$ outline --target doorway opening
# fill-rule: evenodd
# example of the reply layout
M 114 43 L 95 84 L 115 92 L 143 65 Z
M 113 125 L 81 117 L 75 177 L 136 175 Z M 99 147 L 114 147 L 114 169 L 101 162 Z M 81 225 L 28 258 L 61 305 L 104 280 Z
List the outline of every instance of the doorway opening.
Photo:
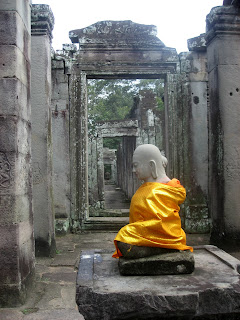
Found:
M 133 175 L 131 166 L 133 153 L 137 145 L 144 143 L 153 143 L 162 149 L 164 130 L 164 83 L 163 79 L 88 79 L 88 181 L 89 217 L 104 216 L 128 216 L 130 203 L 131 198 L 140 184 Z

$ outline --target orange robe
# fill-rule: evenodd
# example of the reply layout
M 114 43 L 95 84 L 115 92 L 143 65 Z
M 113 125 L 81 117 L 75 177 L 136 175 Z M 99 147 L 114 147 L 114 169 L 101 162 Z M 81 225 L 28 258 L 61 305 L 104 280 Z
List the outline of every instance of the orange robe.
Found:
M 180 183 L 177 179 L 173 179 L 166 184 L 154 182 L 148 182 L 140 186 L 132 198 L 130 208 L 129 224 L 120 229 L 114 241 L 116 247 L 116 251 L 113 255 L 114 259 L 123 256 L 117 246 L 117 240 L 131 245 L 168 248 L 168 249 L 189 250 L 193 251 L 192 247 L 186 246 L 186 235 L 181 226 L 181 222 L 179 214 L 180 207 L 178 206 L 185 200 L 186 194 L 185 188 Z

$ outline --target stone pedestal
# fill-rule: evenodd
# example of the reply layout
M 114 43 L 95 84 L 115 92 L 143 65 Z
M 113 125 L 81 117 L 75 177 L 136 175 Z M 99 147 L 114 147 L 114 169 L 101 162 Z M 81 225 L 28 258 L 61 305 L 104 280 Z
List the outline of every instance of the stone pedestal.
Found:
M 209 98 L 210 102 L 209 113 L 210 172 L 210 187 L 209 191 L 210 199 L 210 207 L 213 226 L 211 238 L 213 243 L 223 244 L 232 243 L 239 244 L 240 238 L 240 203 L 239 199 L 240 187 L 240 110 L 240 18 L 238 9 L 232 6 L 214 7 L 207 17 L 207 50 L 209 81 Z
M 51 117 L 51 35 L 54 21 L 53 15 L 48 5 L 32 5 L 32 46 L 31 50 L 32 66 L 31 81 L 32 125 L 32 146 L 33 168 L 34 225 L 36 251 L 36 255 L 53 255 L 55 251 L 54 212 L 54 207 L 52 185 L 52 140 Z
M 24 302 L 31 277 L 34 272 L 34 247 L 32 213 L 31 153 L 31 122 L 30 89 L 30 5 L 29 0 L 2 0 L 0 4 L 0 97 L 1 101 L 0 112 L 0 258 L 0 306 L 15 306 Z
M 189 251 L 177 251 L 179 252 L 160 254 L 142 258 L 134 259 L 127 259 L 123 257 L 119 257 L 119 270 L 121 275 L 166 275 L 189 274 L 194 271 L 194 259 L 193 254 Z
M 76 301 L 80 312 L 86 320 L 97 319 L 95 320 L 147 319 L 238 319 L 239 315 L 240 289 L 239 281 L 240 261 L 234 258 L 223 251 L 213 246 L 194 247 L 195 269 L 193 273 L 188 275 L 136 276 L 120 276 L 118 269 L 118 260 L 112 258 L 112 253 L 94 250 L 90 251 L 83 251 L 81 254 L 77 280 Z

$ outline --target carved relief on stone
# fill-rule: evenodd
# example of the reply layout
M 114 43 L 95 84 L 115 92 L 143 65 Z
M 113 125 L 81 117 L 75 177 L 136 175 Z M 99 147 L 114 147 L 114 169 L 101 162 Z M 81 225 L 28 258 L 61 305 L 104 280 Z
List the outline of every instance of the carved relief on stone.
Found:
M 126 46 L 130 46 L 134 44 L 135 47 L 140 45 L 145 47 L 151 46 L 166 47 L 163 43 L 157 36 L 157 30 L 156 26 L 152 25 L 146 25 L 135 23 L 129 20 L 125 21 L 101 21 L 82 29 L 73 30 L 69 32 L 69 36 L 73 43 L 78 43 L 82 46 L 86 46 L 99 44 L 112 46 L 112 45 L 117 43 L 119 47 Z
M 33 162 L 33 185 L 36 185 L 41 183 L 43 179 L 40 167 L 39 168 L 39 163 L 37 162 Z
M 85 34 L 95 34 L 93 33 L 102 34 L 110 34 L 114 35 L 129 34 L 134 35 L 139 34 L 143 34 L 156 36 L 157 32 L 156 27 L 152 25 L 145 25 L 134 23 L 131 21 L 103 21 L 96 23 L 86 28 L 82 29 L 82 33 Z
M 5 153 L 4 152 L 0 152 L 0 188 L 4 188 L 4 189 L 9 187 L 10 186 L 11 178 L 11 166 L 9 161 Z

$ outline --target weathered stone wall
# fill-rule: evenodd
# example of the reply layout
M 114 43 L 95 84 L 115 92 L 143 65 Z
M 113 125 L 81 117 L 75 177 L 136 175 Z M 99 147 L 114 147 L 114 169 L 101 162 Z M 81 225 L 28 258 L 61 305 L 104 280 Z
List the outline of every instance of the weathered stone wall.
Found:
M 209 98 L 210 102 L 209 113 L 209 145 L 210 143 L 209 180 L 210 208 L 213 226 L 211 238 L 213 243 L 218 245 L 226 243 L 235 244 L 239 247 L 240 235 L 240 204 L 239 200 L 240 186 L 240 142 L 239 138 L 240 110 L 240 101 L 239 97 L 240 91 L 239 83 L 240 71 L 240 21 L 239 10 L 232 5 L 213 8 L 207 18 L 207 50 L 209 81 Z
M 89 137 L 88 148 L 88 178 L 89 198 L 89 205 L 94 208 L 98 207 L 99 208 L 103 208 L 103 205 L 99 198 L 98 191 L 98 160 L 97 155 L 98 157 L 97 148 L 97 140 L 96 136 L 91 136 Z
M 55 251 L 54 211 L 52 176 L 52 133 L 51 110 L 51 34 L 53 27 L 54 20 L 52 12 L 48 5 L 32 5 L 32 39 L 31 54 L 32 64 L 31 75 L 31 88 L 32 120 L 32 146 L 33 168 L 34 226 L 36 253 L 38 255 L 54 255 Z
M 104 167 L 104 175 L 105 183 L 115 184 L 116 186 L 117 182 L 117 174 L 116 161 L 117 163 L 116 152 L 117 150 L 115 149 L 103 148 L 103 160 L 104 166 L 107 165 L 111 166 L 110 167 L 110 176 L 107 175 Z
M 137 106 L 136 117 L 138 121 L 139 128 L 137 142 L 137 146 L 141 144 L 153 144 L 157 146 L 160 150 L 164 150 L 164 143 L 163 145 L 165 128 L 164 123 L 164 111 L 158 110 L 157 104 L 156 97 L 153 91 L 149 89 L 139 91 L 139 102 Z
M 117 153 L 117 164 L 118 180 L 118 184 L 124 192 L 129 200 L 136 191 L 140 184 L 135 177 L 132 172 L 132 159 L 133 153 L 136 147 L 141 144 L 153 144 L 157 146 L 161 150 L 163 150 L 164 119 L 163 117 L 164 113 L 159 111 L 157 107 L 156 97 L 152 90 L 147 89 L 139 92 L 139 96 L 135 100 L 135 102 L 131 114 L 132 119 L 137 120 L 138 126 L 137 133 L 134 138 L 130 137 L 125 137 L 122 139 L 122 143 Z
M 0 306 L 17 306 L 25 300 L 29 282 L 34 271 L 34 250 L 33 227 L 32 196 L 31 143 L 30 74 L 30 34 L 31 30 L 30 17 L 30 4 L 28 0 L 1 0 L 0 5 L 0 96 L 1 101 L 0 114 L 0 225 Z
M 208 124 L 207 85 L 208 81 L 205 36 L 205 34 L 187 41 L 191 52 L 180 54 L 180 62 L 181 74 L 186 76 L 182 76 L 180 83 L 182 87 L 178 91 L 178 101 L 182 111 L 179 113 L 178 126 L 181 118 L 181 127 L 179 145 L 181 140 L 184 142 L 180 148 L 181 152 L 180 159 L 181 166 L 178 170 L 185 186 L 187 191 L 187 198 L 184 206 L 185 220 L 184 218 L 185 231 L 191 233 L 204 233 L 209 232 L 208 193 Z
M 135 141 L 138 134 L 138 122 L 135 120 L 128 119 L 130 120 L 117 121 L 113 121 L 99 122 L 96 128 L 96 132 L 95 136 L 90 136 L 88 142 L 88 181 L 89 199 L 89 203 L 92 207 L 100 209 L 104 209 L 104 201 L 105 197 L 104 192 L 104 156 L 103 139 L 107 137 L 109 138 L 118 137 L 122 137 L 122 146 L 124 143 L 124 141 L 130 141 L 126 138 L 134 137 Z M 127 155 L 125 153 L 120 155 L 118 151 L 116 162 L 117 162 L 116 173 L 117 178 L 114 178 L 117 185 L 122 188 L 126 195 L 129 195 L 127 188 L 132 184 L 132 180 L 131 165 L 130 166 L 130 172 L 128 169 L 126 172 L 126 165 L 125 160 L 121 160 Z M 121 174 L 128 172 L 129 186 L 126 184 L 122 184 Z M 129 161 L 130 158 L 127 156 Z
M 88 141 L 88 184 L 89 204 L 92 208 L 99 209 L 104 209 L 105 205 L 104 204 L 104 170 L 103 147 L 103 137 L 100 131 L 94 136 L 89 136 Z
M 53 155 L 53 190 L 55 214 L 55 228 L 56 234 L 64 234 L 68 232 L 70 227 L 70 202 L 71 198 L 70 189 L 70 164 L 69 141 L 69 91 L 70 63 L 73 54 L 76 50 L 75 45 L 63 45 L 63 51 L 58 51 L 52 55 L 52 97 L 51 101 L 52 117 L 52 133 Z
M 82 227 L 85 219 L 88 219 L 89 214 L 88 207 L 89 206 L 88 199 L 88 151 L 87 108 L 87 82 L 86 73 L 79 71 L 79 65 L 73 65 L 70 80 L 70 85 L 69 89 L 70 91 L 70 158 L 71 162 L 70 164 L 71 210 L 71 225 L 72 231 L 75 231 Z
M 117 152 L 117 169 L 118 185 L 123 191 L 128 199 L 132 199 L 131 198 L 139 186 L 139 183 L 132 173 L 132 159 L 133 153 L 136 148 L 136 137 L 123 137 L 121 146 L 120 147 Z

